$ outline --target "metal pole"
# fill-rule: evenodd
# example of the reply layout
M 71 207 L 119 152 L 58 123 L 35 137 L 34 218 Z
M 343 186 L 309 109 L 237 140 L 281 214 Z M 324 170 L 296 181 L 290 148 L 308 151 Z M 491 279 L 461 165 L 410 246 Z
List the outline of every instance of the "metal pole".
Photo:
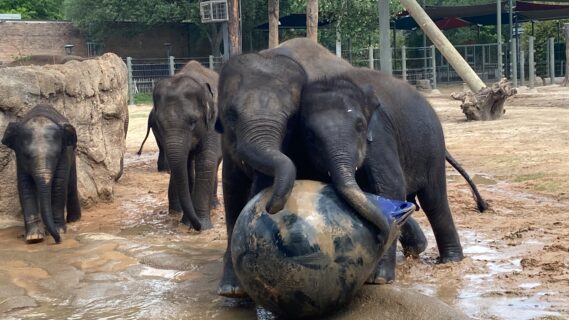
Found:
M 341 39 L 341 35 L 339 30 L 336 30 L 336 56 L 341 58 L 342 54 L 341 49 L 342 51 Z
M 133 83 L 132 64 L 132 59 L 131 57 L 127 57 L 127 61 L 128 79 L 128 93 L 129 105 L 133 105 L 135 104 L 134 97 L 134 87 Z
M 512 84 L 514 88 L 518 87 L 517 68 L 517 57 L 515 53 L 516 43 L 516 38 L 512 38 L 511 41 L 511 45 L 510 49 L 511 53 L 511 62 L 510 66 L 511 70 L 511 76 Z
M 172 76 L 175 74 L 175 65 L 174 56 L 169 56 L 169 75 Z
M 374 49 L 371 45 L 370 47 L 369 45 L 368 50 L 369 68 L 373 70 L 374 70 Z
M 230 51 L 229 39 L 228 24 L 227 22 L 223 22 L 222 25 L 223 41 L 224 47 L 224 51 L 223 58 L 224 62 L 228 60 L 229 60 L 229 54 L 230 56 L 229 49 Z
M 427 54 L 426 49 L 427 51 L 427 45 L 426 34 L 424 30 L 422 30 L 423 34 L 422 40 L 423 54 L 423 75 L 427 68 Z M 422 0 L 422 4 L 421 6 L 425 11 L 426 7 L 426 0 Z M 423 78 L 425 78 L 424 75 Z
M 524 86 L 525 84 L 525 52 L 524 50 L 520 50 L 519 55 L 520 53 L 520 80 L 521 86 Z
M 497 0 L 497 23 L 496 27 L 497 39 L 497 56 L 498 72 L 499 78 L 500 80 L 503 76 L 503 67 L 502 36 L 502 6 L 501 4 L 502 0 Z
M 529 84 L 530 88 L 534 88 L 535 84 L 535 70 L 534 49 L 534 41 L 535 37 L 531 36 L 529 38 L 528 58 L 529 66 Z
M 209 55 L 209 69 L 212 69 L 213 71 L 214 67 L 214 57 L 213 55 Z
M 548 39 L 549 47 L 549 72 L 551 81 L 550 84 L 554 84 L 555 72 L 555 64 L 554 45 L 554 41 L 555 39 L 553 37 Z
M 379 33 L 380 69 L 389 74 L 393 74 L 392 59 L 391 46 L 389 37 L 390 25 L 390 21 L 389 0 L 378 0 L 379 20 Z
M 433 89 L 436 89 L 437 87 L 437 81 L 436 62 L 436 49 L 434 45 L 432 45 L 430 46 L 431 50 L 431 60 L 432 64 L 433 82 Z
M 407 77 L 406 58 L 406 46 L 402 46 L 401 49 L 401 56 L 402 62 L 401 60 L 402 68 L 402 79 L 405 81 L 407 81 Z

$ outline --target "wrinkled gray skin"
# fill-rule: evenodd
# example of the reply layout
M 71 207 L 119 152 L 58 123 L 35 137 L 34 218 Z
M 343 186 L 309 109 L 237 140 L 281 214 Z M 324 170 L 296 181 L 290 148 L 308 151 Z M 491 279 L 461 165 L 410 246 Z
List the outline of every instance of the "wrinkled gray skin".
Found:
M 259 54 L 244 54 L 230 59 L 224 66 L 220 74 L 219 120 L 215 127 L 222 135 L 223 161 L 223 188 L 228 240 L 228 245 L 224 258 L 224 271 L 218 290 L 219 295 L 231 297 L 244 297 L 245 293 L 240 285 L 233 268 L 230 248 L 233 228 L 238 216 L 249 199 L 263 189 L 272 184 L 274 190 L 266 205 L 266 210 L 270 213 L 276 213 L 282 209 L 292 189 L 296 176 L 296 167 L 284 151 L 289 145 L 289 135 L 295 125 L 302 87 L 306 80 L 306 76 L 301 66 L 288 57 L 280 56 L 267 57 Z
M 277 48 L 263 51 L 263 53 L 269 55 L 279 54 L 291 57 L 300 64 L 306 72 L 309 81 L 333 77 L 355 69 L 346 61 L 336 56 L 323 46 L 307 38 L 295 38 L 282 43 Z M 383 238 L 387 231 L 387 223 L 383 220 L 383 216 L 369 199 L 365 197 L 355 180 L 341 179 L 335 176 L 318 175 L 318 170 L 304 170 L 300 167 L 301 172 L 296 175 L 304 178 L 333 184 L 345 200 L 353 207 L 366 219 L 379 228 L 379 236 Z M 402 227 L 400 241 L 406 255 L 417 255 L 426 249 L 427 241 L 417 222 L 410 217 Z M 305 164 L 306 155 L 319 151 L 309 148 L 299 154 L 293 155 L 295 164 Z M 375 99 L 374 95 L 368 94 L 367 99 Z M 303 140 L 301 136 L 296 136 L 294 141 Z M 360 151 L 365 155 L 365 149 Z M 357 162 L 361 159 L 353 158 Z
M 44 227 L 54 239 L 56 243 L 61 243 L 60 233 L 66 231 L 66 222 L 73 222 L 79 220 L 81 216 L 81 210 L 78 196 L 75 153 L 77 138 L 74 127 L 68 123 L 67 119 L 51 106 L 46 104 L 40 104 L 33 108 L 18 122 L 10 122 L 3 136 L 2 143 L 15 151 L 16 157 L 18 190 L 20 201 L 24 216 L 26 240 L 29 244 L 43 241 L 45 232 Z M 67 208 L 67 219 L 65 219 L 65 208 Z
M 172 77 L 162 80 L 155 86 L 153 93 L 154 106 L 149 119 L 149 125 L 152 129 L 159 147 L 171 170 L 168 193 L 169 205 L 169 210 L 175 212 L 183 212 L 182 223 L 192 227 L 197 230 L 212 228 L 210 213 L 212 201 L 215 197 L 214 192 L 217 179 L 217 170 L 221 157 L 221 136 L 214 130 L 217 113 L 217 89 L 218 75 L 213 71 L 204 67 L 196 61 L 191 61 L 177 74 Z
M 305 149 L 316 151 L 309 153 L 312 171 L 322 174 L 328 171 L 335 186 L 358 184 L 366 191 L 388 198 L 415 202 L 416 196 L 426 214 L 433 229 L 439 250 L 441 262 L 458 261 L 463 259 L 462 249 L 447 200 L 445 158 L 468 180 L 475 194 L 479 210 L 483 211 L 487 206 L 467 174 L 446 150 L 442 127 L 436 114 L 426 99 L 406 83 L 383 73 L 362 68 L 350 70 L 340 76 L 310 83 L 304 88 L 301 105 L 300 134 L 304 139 Z M 395 244 L 381 260 L 375 273 L 370 276 L 369 283 L 391 283 L 395 277 Z M 422 241 L 416 232 L 409 234 L 410 229 L 403 229 L 400 239 L 404 241 Z

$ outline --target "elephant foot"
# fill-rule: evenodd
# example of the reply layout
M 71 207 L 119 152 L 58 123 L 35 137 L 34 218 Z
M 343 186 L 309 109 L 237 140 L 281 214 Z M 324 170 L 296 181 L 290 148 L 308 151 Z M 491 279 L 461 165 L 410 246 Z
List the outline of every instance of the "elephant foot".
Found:
M 247 294 L 241 286 L 233 271 L 226 270 L 217 290 L 218 295 L 230 298 L 245 298 L 249 296 Z
M 412 257 L 417 258 L 421 253 L 425 251 L 428 245 L 428 241 L 422 230 L 419 225 L 414 219 L 410 218 L 402 228 L 399 240 L 402 246 L 404 255 L 407 257 Z
M 63 224 L 64 225 L 58 224 L 56 224 L 56 229 L 60 235 L 65 234 L 67 230 L 65 225 Z
M 200 219 L 201 224 L 202 228 L 202 230 L 212 229 L 213 227 L 213 223 L 212 225 L 211 219 L 207 218 L 209 219 Z
M 454 252 L 443 254 L 439 257 L 439 263 L 443 263 L 456 262 L 460 261 L 464 259 L 464 256 L 461 249 L 460 252 Z
M 181 209 L 180 211 L 178 211 L 174 209 L 169 208 L 168 210 L 168 214 L 171 215 L 178 215 L 182 214 L 182 213 Z
M 370 276 L 366 281 L 366 284 L 382 285 L 386 284 L 390 284 L 394 282 L 395 278 L 395 270 L 393 269 L 387 268 L 383 268 L 379 265 L 376 269 Z
M 211 208 L 218 208 L 220 205 L 221 204 L 219 200 L 217 198 L 213 200 L 212 200 L 210 204 L 211 206 Z
M 44 239 L 45 232 L 43 227 L 38 225 L 39 226 L 34 226 L 30 228 L 30 230 L 26 232 L 26 241 L 28 244 L 32 244 L 42 242 Z

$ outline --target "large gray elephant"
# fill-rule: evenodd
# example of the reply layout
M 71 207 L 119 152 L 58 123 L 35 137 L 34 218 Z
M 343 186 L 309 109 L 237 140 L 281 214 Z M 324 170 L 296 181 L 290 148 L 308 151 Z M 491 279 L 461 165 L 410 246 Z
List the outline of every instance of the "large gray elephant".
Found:
M 75 151 L 77 143 L 77 138 L 75 130 L 65 117 L 50 105 L 44 104 L 39 104 L 32 109 L 17 122 L 10 122 L 3 136 L 2 143 L 15 151 L 16 157 L 18 190 L 20 201 L 24 216 L 26 239 L 28 243 L 41 242 L 44 238 L 44 226 L 57 243 L 61 242 L 60 233 L 66 231 L 66 222 L 73 222 L 79 220 L 81 216 L 81 210 L 78 196 Z M 65 208 L 67 208 L 67 219 L 65 219 Z
M 470 185 L 480 211 L 486 210 L 487 206 L 471 179 L 446 150 L 442 127 L 434 110 L 421 94 L 405 82 L 383 73 L 361 68 L 344 72 L 340 76 L 317 81 L 307 84 L 303 92 L 301 106 L 300 129 L 312 166 L 310 170 L 330 175 L 334 184 L 340 191 L 344 188 L 359 189 L 393 199 L 413 201 L 417 197 L 431 224 L 437 243 L 441 262 L 456 261 L 463 259 L 462 249 L 448 203 L 446 186 L 445 159 L 461 173 Z M 384 283 L 393 281 L 395 277 L 395 244 L 384 257 L 369 281 L 373 283 Z M 408 235 L 402 229 L 402 238 L 413 238 L 414 234 Z
M 168 190 L 169 210 L 176 212 L 183 212 L 182 223 L 192 227 L 197 230 L 212 228 L 210 213 L 217 177 L 217 171 L 221 158 L 221 137 L 214 129 L 217 116 L 217 90 L 218 74 L 214 71 L 204 67 L 198 61 L 189 61 L 180 72 L 173 76 L 158 82 L 153 91 L 153 100 L 154 104 L 149 123 L 154 132 L 157 143 L 164 152 L 164 157 L 169 165 L 171 171 Z

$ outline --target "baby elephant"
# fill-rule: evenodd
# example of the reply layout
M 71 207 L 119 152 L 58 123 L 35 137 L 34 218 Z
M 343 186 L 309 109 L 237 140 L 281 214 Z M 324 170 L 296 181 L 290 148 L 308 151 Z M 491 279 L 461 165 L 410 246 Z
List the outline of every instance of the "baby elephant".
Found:
M 42 242 L 44 235 L 44 226 L 57 243 L 61 242 L 60 233 L 66 231 L 64 211 L 67 205 L 67 222 L 73 222 L 79 220 L 81 216 L 81 211 L 78 196 L 75 151 L 77 143 L 76 131 L 66 118 L 50 105 L 46 104 L 39 104 L 32 109 L 18 122 L 10 122 L 3 136 L 2 143 L 15 151 L 17 164 L 17 179 L 20 202 L 23 210 L 27 243 Z

